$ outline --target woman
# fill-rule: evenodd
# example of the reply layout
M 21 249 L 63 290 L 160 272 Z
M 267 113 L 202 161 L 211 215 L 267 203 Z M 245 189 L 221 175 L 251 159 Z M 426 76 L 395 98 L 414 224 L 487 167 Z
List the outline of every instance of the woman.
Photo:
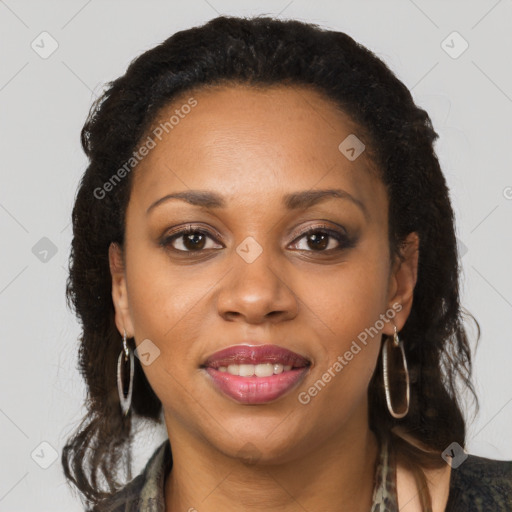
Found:
M 458 262 L 453 213 L 446 184 L 433 148 L 437 135 L 426 112 L 415 105 L 409 92 L 379 58 L 345 34 L 296 21 L 219 17 L 200 27 L 179 32 L 135 60 L 94 105 L 82 132 L 82 143 L 90 163 L 80 185 L 73 212 L 74 233 L 67 294 L 83 324 L 80 366 L 88 387 L 88 415 L 64 449 L 62 460 L 67 478 L 75 484 L 93 511 L 329 510 L 374 511 L 512 510 L 512 464 L 465 454 L 465 424 L 456 391 L 458 377 L 470 391 L 471 357 L 459 299 Z M 143 472 L 131 481 L 130 452 L 136 422 L 163 420 L 169 437 L 151 456 Z M 125 485 L 116 479 L 124 455 L 130 482 Z M 108 490 L 101 490 L 97 477 L 106 478 Z

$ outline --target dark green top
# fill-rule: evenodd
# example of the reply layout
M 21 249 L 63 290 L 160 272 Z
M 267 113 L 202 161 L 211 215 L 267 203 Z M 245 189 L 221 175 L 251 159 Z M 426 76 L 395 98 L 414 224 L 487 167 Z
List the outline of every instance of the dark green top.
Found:
M 512 461 L 499 461 L 471 455 L 457 468 L 452 468 L 451 474 L 449 498 L 445 512 L 512 512 Z M 172 456 L 168 438 L 156 449 L 142 472 L 118 492 L 109 498 L 100 506 L 95 507 L 91 512 L 165 512 L 164 491 L 165 479 L 172 467 Z M 396 469 L 389 452 L 387 442 L 382 442 L 375 474 L 375 482 L 371 512 L 398 512 L 396 488 Z M 190 504 L 190 510 L 200 510 L 199 504 Z

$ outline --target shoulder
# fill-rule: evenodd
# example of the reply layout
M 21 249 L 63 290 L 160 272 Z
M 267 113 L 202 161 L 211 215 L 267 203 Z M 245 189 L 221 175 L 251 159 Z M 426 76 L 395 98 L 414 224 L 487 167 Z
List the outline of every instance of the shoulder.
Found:
M 169 440 L 165 440 L 154 452 L 148 461 L 143 471 L 123 487 L 105 499 L 87 512 L 138 512 L 142 510 L 149 512 L 155 512 L 162 509 L 164 497 L 164 484 L 165 476 L 172 466 L 172 457 L 170 447 Z
M 498 512 L 510 512 L 512 508 L 512 461 L 503 461 L 490 459 L 473 455 L 469 455 L 465 461 L 457 468 L 452 468 L 451 474 L 449 500 L 445 512 L 485 512 L 489 511 Z

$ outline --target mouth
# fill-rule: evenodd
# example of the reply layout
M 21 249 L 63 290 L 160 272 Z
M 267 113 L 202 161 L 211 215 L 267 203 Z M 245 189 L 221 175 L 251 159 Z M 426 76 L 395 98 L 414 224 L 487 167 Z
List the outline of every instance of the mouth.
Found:
M 311 365 L 311 361 L 296 353 L 276 345 L 264 344 L 266 345 L 240 345 L 227 348 L 212 355 L 200 366 L 208 375 L 213 386 L 224 395 L 242 404 L 262 404 L 276 400 L 290 391 L 304 378 Z

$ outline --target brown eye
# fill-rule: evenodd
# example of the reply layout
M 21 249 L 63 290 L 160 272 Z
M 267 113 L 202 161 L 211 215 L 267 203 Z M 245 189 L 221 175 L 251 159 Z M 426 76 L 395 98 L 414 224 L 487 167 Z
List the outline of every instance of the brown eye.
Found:
M 208 245 L 208 241 L 214 242 L 215 241 L 213 237 L 209 232 L 189 226 L 185 229 L 179 231 L 170 236 L 165 237 L 160 244 L 175 251 L 182 252 L 199 252 L 206 249 L 213 249 L 218 247 L 213 247 L 211 243 Z
M 302 251 L 321 253 L 329 253 L 349 248 L 355 246 L 355 241 L 350 239 L 345 233 L 321 226 L 308 229 L 298 236 L 295 240 L 293 244 L 297 250 Z M 165 237 L 161 240 L 160 245 L 169 249 L 177 253 L 194 253 L 198 254 L 207 250 L 224 248 L 221 244 L 216 245 L 217 239 L 208 231 L 192 226 L 188 226 Z
M 353 242 L 348 238 L 346 234 L 324 227 L 315 227 L 303 232 L 299 237 L 295 239 L 294 244 L 297 250 L 300 250 L 312 252 L 327 252 L 344 249 L 353 246 Z M 297 243 L 297 240 L 304 240 L 301 244 Z

